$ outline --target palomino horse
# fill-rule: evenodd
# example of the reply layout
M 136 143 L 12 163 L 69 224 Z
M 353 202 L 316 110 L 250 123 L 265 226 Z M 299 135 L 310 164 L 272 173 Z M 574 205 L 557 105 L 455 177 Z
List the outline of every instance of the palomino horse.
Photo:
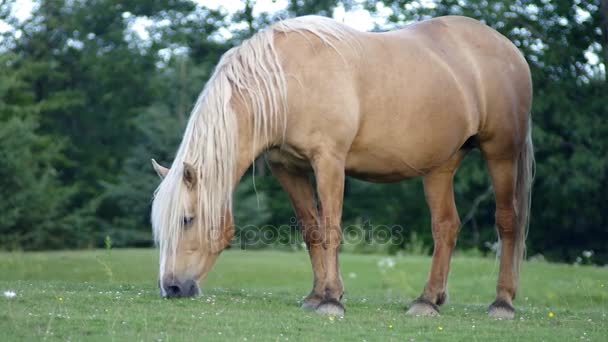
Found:
M 163 297 L 184 297 L 198 294 L 198 282 L 205 278 L 219 255 L 234 235 L 231 207 L 233 190 L 257 156 L 266 153 L 273 173 L 289 196 L 299 220 L 314 271 L 314 287 L 301 306 L 321 313 L 343 315 L 343 284 L 339 269 L 338 252 L 341 241 L 341 219 L 345 176 L 349 175 L 374 182 L 390 182 L 423 176 L 426 199 L 431 212 L 434 250 L 430 274 L 421 296 L 414 302 L 407 313 L 418 315 L 437 315 L 438 306 L 445 302 L 450 261 L 460 227 L 459 217 L 454 203 L 453 177 L 467 151 L 475 146 L 481 150 L 490 172 L 496 199 L 496 224 L 502 245 L 496 299 L 488 310 L 492 317 L 511 318 L 515 315 L 512 303 L 516 293 L 520 266 L 524 253 L 533 163 L 530 113 L 532 90 L 529 67 L 518 49 L 506 38 L 478 21 L 462 17 L 442 17 L 418 23 L 396 31 L 381 33 L 358 32 L 330 19 L 319 17 L 302 17 L 279 22 L 225 53 L 195 104 L 171 170 L 152 162 L 163 179 L 155 194 L 152 210 L 152 226 L 160 251 L 160 286 Z M 313 187 L 308 176 L 311 169 L 314 173 L 319 206 L 315 203 Z

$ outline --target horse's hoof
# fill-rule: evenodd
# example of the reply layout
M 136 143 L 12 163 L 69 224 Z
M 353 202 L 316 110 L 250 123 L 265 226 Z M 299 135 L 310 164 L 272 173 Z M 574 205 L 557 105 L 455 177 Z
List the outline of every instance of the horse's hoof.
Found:
M 491 304 L 488 310 L 488 315 L 493 318 L 501 320 L 510 320 L 514 319 L 515 315 L 515 310 L 512 305 L 503 300 L 497 300 Z
M 311 294 L 304 299 L 301 305 L 301 308 L 307 310 L 315 310 L 319 305 L 322 301 L 321 297 L 317 295 Z
M 339 316 L 344 316 L 345 312 L 345 308 L 340 302 L 336 300 L 331 299 L 323 301 L 316 307 L 315 311 L 320 314 L 326 315 Z
M 319 306 L 320 302 L 321 301 L 315 300 L 304 300 L 301 305 L 301 308 L 307 310 L 314 310 Z
M 406 314 L 416 316 L 430 317 L 439 316 L 439 310 L 438 306 L 427 300 L 420 298 L 412 302 L 412 303 Z
M 314 310 L 318 306 L 318 302 L 317 304 L 310 302 L 305 301 L 300 305 L 301 309 L 308 310 Z

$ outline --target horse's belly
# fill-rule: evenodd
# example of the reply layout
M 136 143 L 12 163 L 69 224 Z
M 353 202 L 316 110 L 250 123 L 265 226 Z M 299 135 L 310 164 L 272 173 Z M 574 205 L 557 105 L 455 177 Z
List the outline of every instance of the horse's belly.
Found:
M 471 134 L 467 128 L 469 124 L 463 116 L 437 112 L 432 115 L 422 116 L 418 119 L 412 120 L 414 116 L 403 113 L 399 115 L 390 115 L 386 113 L 376 112 L 375 115 L 370 114 L 364 115 L 363 124 L 354 140 L 346 157 L 346 172 L 354 177 L 377 182 L 393 182 L 425 175 L 444 164 L 459 150 Z
M 347 156 L 345 169 L 347 175 L 367 181 L 378 182 L 394 182 L 416 177 L 426 174 L 432 166 L 429 165 L 415 166 L 404 158 L 404 153 L 399 153 L 399 151 L 390 151 L 377 149 L 373 150 L 367 149 L 363 151 L 352 151 Z

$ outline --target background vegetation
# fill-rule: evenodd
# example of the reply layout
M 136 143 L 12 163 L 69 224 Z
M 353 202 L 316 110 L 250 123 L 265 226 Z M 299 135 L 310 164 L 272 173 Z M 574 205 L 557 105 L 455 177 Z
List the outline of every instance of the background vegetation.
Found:
M 204 1 L 163 0 L 36 0 L 32 15 L 22 21 L 16 18 L 16 2 L 4 0 L 0 6 L 0 17 L 8 26 L 1 35 L 0 54 L 0 249 L 27 249 L 82 248 L 102 246 L 108 235 L 116 246 L 152 246 L 148 216 L 152 193 L 159 181 L 148 163 L 151 157 L 170 165 L 191 106 L 223 52 L 278 18 L 309 14 L 332 15 L 336 9 L 352 10 L 363 9 L 387 18 L 377 29 L 382 30 L 439 15 L 458 14 L 479 18 L 511 39 L 521 49 L 532 67 L 535 95 L 533 114 L 537 164 L 528 255 L 541 254 L 553 260 L 576 261 L 585 252 L 587 262 L 608 263 L 608 90 L 608 0 L 474 0 L 376 1 L 354 0 L 289 0 L 285 10 L 269 13 L 256 11 L 256 0 L 245 1 L 244 9 L 235 13 L 207 8 Z M 387 185 L 375 185 L 348 179 L 344 216 L 345 224 L 366 232 L 368 226 L 387 225 L 399 242 L 390 249 L 405 248 L 427 251 L 431 244 L 430 221 L 419 180 Z M 478 153 L 471 153 L 457 176 L 456 192 L 458 205 L 464 224 L 458 246 L 487 251 L 495 240 L 492 199 L 486 169 Z M 290 205 L 274 179 L 260 166 L 256 177 L 257 197 L 249 174 L 237 190 L 236 213 L 238 226 L 272 224 L 287 236 L 295 235 Z M 138 29 L 142 21 L 148 23 L 143 36 Z

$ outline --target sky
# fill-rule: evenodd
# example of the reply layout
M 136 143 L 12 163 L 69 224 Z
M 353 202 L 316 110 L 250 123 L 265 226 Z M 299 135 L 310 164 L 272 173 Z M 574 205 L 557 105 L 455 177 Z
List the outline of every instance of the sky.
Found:
M 15 6 L 13 7 L 14 13 L 16 18 L 22 21 L 28 18 L 31 14 L 34 5 L 31 0 L 17 0 Z M 10 26 L 4 22 L 5 21 L 0 20 L 0 32 L 5 32 L 9 30 Z
M 14 7 L 15 15 L 18 19 L 22 21 L 28 18 L 30 15 L 33 8 L 34 4 L 31 0 L 17 0 L 15 5 Z

